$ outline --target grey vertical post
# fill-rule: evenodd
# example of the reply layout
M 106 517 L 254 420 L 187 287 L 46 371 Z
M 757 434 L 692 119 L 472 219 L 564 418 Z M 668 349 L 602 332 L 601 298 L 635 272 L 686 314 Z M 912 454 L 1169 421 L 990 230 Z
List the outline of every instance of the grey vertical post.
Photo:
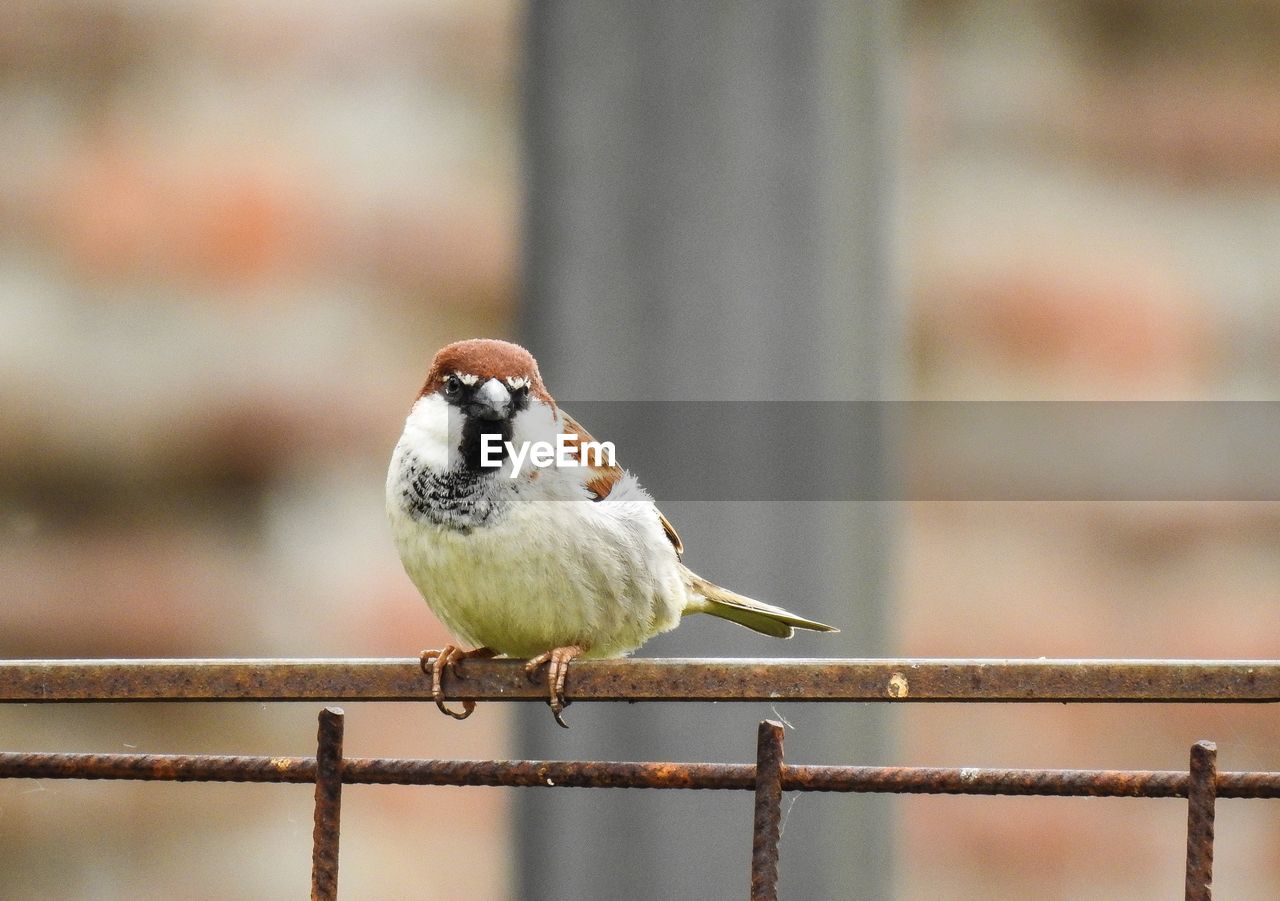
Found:
M 593 2 L 533 2 L 528 11 L 524 117 L 526 178 L 524 340 L 539 358 L 547 384 L 572 413 L 574 400 L 866 400 L 892 397 L 901 352 L 893 289 L 892 6 L 886 2 L 740 2 L 736 0 Z M 686 541 L 686 563 L 710 579 L 842 627 L 841 635 L 801 635 L 786 644 L 701 616 L 641 649 L 645 656 L 870 656 L 886 652 L 893 522 L 884 503 L 685 503 L 658 498 Z M 748 873 L 752 803 L 750 793 L 520 792 L 515 896 L 537 899 L 740 897 Z M 557 729 L 546 710 L 528 706 L 518 713 L 517 754 L 537 758 L 751 760 L 755 722 L 773 713 L 768 705 L 577 705 L 566 712 L 572 731 Z M 889 895 L 889 801 L 875 796 L 784 798 L 780 895 L 808 899 L 880 898 Z M 795 726 L 787 738 L 788 757 L 796 762 L 871 763 L 885 759 L 885 712 L 828 705 L 787 705 L 777 712 Z M 626 434 L 596 435 L 614 441 L 625 467 L 627 445 L 658 442 L 678 449 L 679 434 Z M 757 453 L 783 461 L 782 450 L 769 442 Z M 758 441 L 745 427 L 732 440 Z M 847 463 L 833 448 L 831 466 Z

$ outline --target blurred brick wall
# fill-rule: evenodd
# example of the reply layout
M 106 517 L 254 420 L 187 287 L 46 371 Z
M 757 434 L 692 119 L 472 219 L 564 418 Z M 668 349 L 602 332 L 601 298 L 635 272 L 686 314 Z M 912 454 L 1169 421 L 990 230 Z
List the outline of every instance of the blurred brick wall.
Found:
M 917 397 L 945 399 L 1270 399 L 1280 385 L 1280 37 L 1280 5 L 1269 2 L 1222 4 L 1120 0 L 1034 4 L 995 0 L 912 3 L 908 31 L 909 158 L 906 171 L 913 386 Z M 921 503 L 907 508 L 899 647 L 911 656 L 1280 657 L 1280 508 L 1271 503 Z M 1181 895 L 1185 805 L 1166 801 L 912 798 L 904 800 L 899 865 L 902 898 L 1140 899 Z M 901 710 L 905 759 L 920 764 L 1184 769 L 1194 739 L 1216 739 L 1224 769 L 1275 769 L 1278 728 L 1263 708 L 932 707 Z M 1214 883 L 1224 898 L 1273 899 L 1280 881 L 1280 819 L 1258 801 L 1220 804 Z
M 514 111 L 519 21 L 513 1 L 179 4 L 97 0 L 0 4 L 0 432 L 0 656 L 410 655 L 444 636 L 401 570 L 385 529 L 381 492 L 387 458 L 433 349 L 454 338 L 507 332 L 513 298 L 518 208 Z M 310 793 L 303 788 L 0 782 L 0 898 L 296 898 L 309 881 Z M 350 897 L 498 897 L 507 884 L 505 793 L 352 791 L 344 802 L 343 885 Z M 314 746 L 314 708 L 0 708 L 5 748 L 308 754 Z M 349 754 L 490 755 L 503 745 L 502 710 L 489 710 L 443 741 L 435 711 L 348 705 Z M 440 862 L 483 861 L 464 870 Z

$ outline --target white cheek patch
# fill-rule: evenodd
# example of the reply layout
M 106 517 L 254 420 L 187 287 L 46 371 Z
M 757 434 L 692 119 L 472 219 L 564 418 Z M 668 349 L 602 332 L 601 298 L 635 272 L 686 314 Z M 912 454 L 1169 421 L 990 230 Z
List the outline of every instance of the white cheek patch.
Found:
M 421 397 L 414 405 L 407 419 L 402 440 L 424 465 L 435 471 L 443 471 L 449 468 L 450 451 L 461 444 L 461 416 L 450 416 L 448 404 L 437 393 Z

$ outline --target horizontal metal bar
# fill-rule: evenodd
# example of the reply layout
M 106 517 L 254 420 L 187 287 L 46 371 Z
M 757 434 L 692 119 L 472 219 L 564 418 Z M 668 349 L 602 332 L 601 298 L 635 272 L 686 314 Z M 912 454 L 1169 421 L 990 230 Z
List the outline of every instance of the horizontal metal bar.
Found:
M 575 661 L 570 667 L 566 695 L 572 701 L 771 701 L 1268 702 L 1280 701 L 1280 661 L 1166 660 L 773 659 L 634 659 Z M 404 701 L 429 699 L 430 687 L 415 658 L 402 659 L 33 660 L 0 662 L 0 702 L 209 700 L 214 701 Z M 462 664 L 462 681 L 447 673 L 443 688 L 448 699 L 545 701 L 547 689 L 526 679 L 522 660 L 469 660 Z
M 342 783 L 451 786 L 690 789 L 755 791 L 755 764 L 605 762 L 601 761 L 493 761 L 386 758 L 345 758 L 342 762 Z M 1121 771 L 827 766 L 783 765 L 782 785 L 785 791 L 1175 798 L 1186 798 L 1189 780 L 1188 771 Z M 315 757 L 243 757 L 121 754 L 21 753 L 0 753 L 0 778 L 99 779 L 165 781 L 315 783 Z M 1280 798 L 1280 772 L 1221 772 L 1216 775 L 1218 798 Z
M 199 755 L 1 752 L 0 757 L 0 778 L 124 780 L 190 782 L 315 783 L 317 761 L 312 757 L 278 757 Z

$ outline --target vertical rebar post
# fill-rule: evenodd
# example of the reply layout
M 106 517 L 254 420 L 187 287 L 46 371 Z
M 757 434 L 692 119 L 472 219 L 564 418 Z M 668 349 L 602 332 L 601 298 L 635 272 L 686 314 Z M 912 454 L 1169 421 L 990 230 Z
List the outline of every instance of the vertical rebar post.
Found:
M 753 845 L 750 898 L 754 901 L 776 901 L 777 891 L 783 763 L 783 725 L 770 720 L 764 720 L 759 724 L 756 766 Z
M 328 707 L 319 713 L 313 841 L 312 900 L 317 901 L 333 901 L 337 896 L 337 882 L 342 781 L 344 712 L 339 708 Z
M 1185 898 L 1189 901 L 1211 901 L 1215 807 L 1217 789 L 1216 744 L 1208 741 L 1200 741 L 1191 746 L 1188 788 L 1188 813 Z

